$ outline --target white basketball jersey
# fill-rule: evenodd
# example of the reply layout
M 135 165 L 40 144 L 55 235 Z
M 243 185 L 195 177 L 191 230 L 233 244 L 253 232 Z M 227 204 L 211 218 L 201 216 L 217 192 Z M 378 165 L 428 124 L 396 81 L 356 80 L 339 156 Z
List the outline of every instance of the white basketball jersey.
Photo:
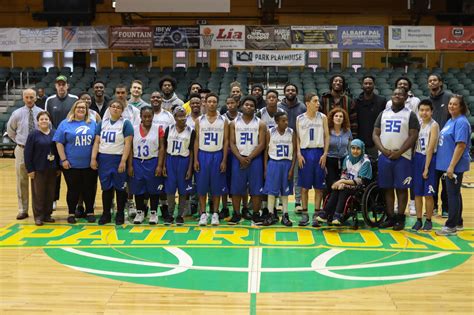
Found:
M 113 124 L 111 122 L 109 118 L 103 120 L 101 124 L 99 151 L 100 153 L 109 154 L 122 155 L 124 148 L 124 138 L 123 131 L 125 119 L 121 118 Z
M 426 155 L 426 151 L 428 147 L 430 139 L 431 128 L 434 122 L 435 122 L 432 118 L 429 123 L 424 126 L 423 125 L 421 120 L 420 123 L 420 129 L 417 142 L 416 148 L 416 152 L 421 154 Z M 436 145 L 435 148 L 434 152 L 436 152 Z
M 247 124 L 243 119 L 242 114 L 234 120 L 235 127 L 235 131 L 236 145 L 239 151 L 242 156 L 249 156 L 255 149 L 258 145 L 259 129 L 259 125 L 260 119 L 254 116 L 252 120 Z
M 283 159 L 292 160 L 293 158 L 293 130 L 288 127 L 285 131 L 283 135 L 279 134 L 277 127 L 270 128 L 270 140 L 268 153 L 270 158 L 274 160 L 285 160 Z
M 162 109 L 160 113 L 156 114 L 154 112 L 153 123 L 159 126 L 164 130 L 168 127 L 175 124 L 175 120 L 173 116 L 170 112 L 167 111 Z
M 159 126 L 152 124 L 152 125 L 147 135 L 143 138 L 140 132 L 140 125 L 134 127 L 133 148 L 133 157 L 136 158 L 146 160 L 158 157 L 159 147 Z
M 361 160 L 354 164 L 353 165 L 349 158 L 346 161 L 346 169 L 344 173 L 348 180 L 349 179 L 355 179 L 359 177 L 359 173 L 362 167 L 365 162 L 369 162 L 370 164 L 370 161 L 367 156 L 368 155 L 364 155 L 364 156 Z
M 300 146 L 302 149 L 313 148 L 320 148 L 324 147 L 324 135 L 323 120 L 324 114 L 320 112 L 317 112 L 315 118 L 310 118 L 304 113 L 297 116 L 297 135 L 300 141 Z
M 224 131 L 226 118 L 220 115 L 218 115 L 213 123 L 210 123 L 206 115 L 202 115 L 199 119 L 199 149 L 203 151 L 210 152 L 216 152 L 222 150 L 223 146 Z
M 195 122 L 191 116 L 192 115 L 188 115 L 186 121 L 186 125 L 192 128 L 193 129 L 195 129 Z M 196 118 L 198 119 L 201 117 Z
M 187 125 L 181 133 L 178 131 L 175 125 L 170 126 L 168 131 L 167 146 L 167 152 L 169 155 L 187 157 L 190 153 L 189 147 L 192 133 L 193 129 Z
M 134 126 L 139 125 L 141 121 L 140 116 L 140 111 L 135 107 L 130 105 L 126 105 L 128 106 L 123 110 L 121 117 L 131 122 L 133 127 Z M 107 108 L 106 112 L 104 114 L 103 120 L 110 118 L 110 108 Z
M 274 117 L 270 116 L 266 107 L 260 109 L 260 116 L 262 121 L 265 122 L 266 125 L 269 130 L 275 126 L 276 126 L 276 121 L 275 123 Z M 278 107 L 277 108 L 277 112 L 284 112 L 284 110 Z
M 381 136 L 380 136 L 383 147 L 389 150 L 399 150 L 403 144 L 409 136 L 409 120 L 411 112 L 408 108 L 404 107 L 403 109 L 396 113 L 390 108 L 383 111 L 381 119 Z M 412 149 L 410 149 L 401 155 L 411 161 Z

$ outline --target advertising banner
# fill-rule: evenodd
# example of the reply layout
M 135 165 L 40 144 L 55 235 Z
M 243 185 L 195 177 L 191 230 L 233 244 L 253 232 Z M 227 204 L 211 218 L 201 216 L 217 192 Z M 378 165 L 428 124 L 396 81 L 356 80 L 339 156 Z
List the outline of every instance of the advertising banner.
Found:
M 338 34 L 338 49 L 382 49 L 385 47 L 384 42 L 384 26 L 338 26 L 337 32 Z
M 149 49 L 152 47 L 153 37 L 153 27 L 145 26 L 110 26 L 110 33 L 109 45 L 111 49 Z
M 435 30 L 436 45 L 436 49 L 440 49 L 447 50 L 451 49 L 456 50 L 474 50 L 474 26 L 437 26 Z
M 199 26 L 156 26 L 154 30 L 153 47 L 158 48 L 199 48 L 200 42 L 199 30 Z
M 14 50 L 28 51 L 35 50 L 58 50 L 62 49 L 62 32 L 61 27 L 50 27 L 48 28 L 21 28 L 17 29 L 16 45 Z
M 316 49 L 333 49 L 338 47 L 337 42 L 337 26 L 291 26 L 291 33 L 292 43 L 291 48 Z
M 277 51 L 259 50 L 233 50 L 233 65 L 242 66 L 240 65 L 249 66 L 305 66 L 305 51 L 293 50 L 281 50 Z
M 287 49 L 291 48 L 291 34 L 290 27 L 281 26 L 246 26 L 246 32 L 245 45 L 246 49 Z
M 0 28 L 0 51 L 14 51 L 16 47 L 17 43 L 17 41 L 18 29 L 12 28 Z
M 200 49 L 245 49 L 245 26 L 241 25 L 200 25 Z
M 435 26 L 389 26 L 389 49 L 400 50 L 431 50 L 435 49 Z
M 100 26 L 96 27 L 90 26 L 83 26 L 79 27 L 63 27 L 63 49 L 68 50 L 95 49 L 108 49 L 108 32 L 109 28 L 106 26 Z

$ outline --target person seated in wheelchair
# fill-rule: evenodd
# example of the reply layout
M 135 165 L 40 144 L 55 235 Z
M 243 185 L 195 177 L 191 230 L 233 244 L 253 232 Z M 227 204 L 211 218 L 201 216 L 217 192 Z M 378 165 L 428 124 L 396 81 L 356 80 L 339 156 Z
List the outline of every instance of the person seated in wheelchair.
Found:
M 350 151 L 343 162 L 343 171 L 340 179 L 331 185 L 332 191 L 328 198 L 323 210 L 318 213 L 317 220 L 320 222 L 330 222 L 334 225 L 341 225 L 344 220 L 343 216 L 346 203 L 348 199 L 351 195 L 354 195 L 361 186 L 366 185 L 372 178 L 372 168 L 371 163 L 368 157 L 365 153 L 365 143 L 357 138 L 350 143 Z

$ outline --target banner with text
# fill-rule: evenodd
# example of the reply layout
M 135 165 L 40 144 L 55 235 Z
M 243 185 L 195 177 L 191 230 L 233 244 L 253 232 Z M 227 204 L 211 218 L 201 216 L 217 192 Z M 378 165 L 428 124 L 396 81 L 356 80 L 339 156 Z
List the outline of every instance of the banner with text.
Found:
M 292 43 L 291 48 L 316 49 L 332 49 L 337 48 L 337 26 L 291 26 L 291 33 Z
M 153 47 L 158 48 L 199 48 L 200 43 L 199 28 L 198 26 L 156 26 L 154 30 Z
M 95 27 L 91 26 L 83 26 L 79 27 L 73 26 L 75 27 L 63 27 L 63 49 L 68 50 L 95 49 L 108 49 L 108 32 L 109 28 L 106 26 L 99 26 Z
M 337 32 L 338 34 L 338 49 L 382 49 L 385 47 L 384 42 L 384 26 L 338 26 Z
M 267 50 L 234 50 L 233 53 L 232 63 L 236 66 L 305 66 L 305 51 L 293 50 L 265 51 Z
M 474 50 L 474 26 L 437 26 L 435 31 L 436 45 L 436 49 L 451 50 Z
M 245 49 L 245 26 L 241 25 L 200 25 L 200 49 Z
M 16 48 L 17 41 L 18 29 L 12 28 L 0 28 L 0 51 L 14 51 Z
M 111 49 L 149 49 L 152 47 L 153 37 L 153 27 L 145 26 L 111 26 L 109 34 L 110 34 L 109 45 Z
M 62 49 L 62 31 L 60 27 L 51 27 L 47 28 L 14 28 L 0 29 L 0 51 L 18 51 L 51 50 L 58 50 Z
M 435 49 L 435 26 L 389 26 L 389 49 L 400 50 L 431 50 Z
M 291 34 L 290 27 L 280 26 L 246 26 L 246 32 L 245 45 L 246 49 L 287 49 L 291 48 Z

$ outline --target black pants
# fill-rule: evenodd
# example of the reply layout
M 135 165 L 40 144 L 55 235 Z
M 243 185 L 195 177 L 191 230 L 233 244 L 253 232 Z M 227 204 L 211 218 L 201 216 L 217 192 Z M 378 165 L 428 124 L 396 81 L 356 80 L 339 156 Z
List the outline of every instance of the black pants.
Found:
M 332 191 L 331 187 L 333 183 L 340 179 L 341 174 L 342 170 L 342 163 L 344 159 L 345 158 L 341 158 L 329 157 L 326 160 L 327 175 L 326 176 L 326 183 L 327 191 L 328 193 Z
M 355 190 L 353 189 L 344 189 L 342 190 L 333 190 L 331 193 L 327 203 L 323 210 L 327 215 L 328 218 L 332 218 L 335 212 L 341 215 L 343 214 L 344 210 L 345 204 L 349 196 L 353 194 Z
M 124 210 L 127 199 L 127 192 L 124 190 L 117 190 L 113 188 L 111 188 L 111 189 L 103 191 L 102 192 L 103 214 L 111 214 L 111 207 L 114 195 L 114 191 L 116 195 L 117 205 L 117 213 L 124 213 Z
M 434 204 L 434 208 L 439 210 L 438 203 L 438 198 L 440 190 L 439 184 L 441 181 L 441 206 L 442 212 L 448 213 L 448 197 L 447 192 L 446 183 L 443 179 L 442 181 L 441 178 L 444 172 L 442 171 L 436 170 L 435 187 L 434 186 L 435 192 L 434 196 L 433 194 Z
M 94 210 L 93 207 L 96 193 L 94 189 L 97 184 L 97 171 L 93 170 L 90 168 L 80 169 L 76 169 L 72 168 L 70 169 L 63 169 L 63 171 L 67 186 L 68 189 L 67 194 L 67 202 L 69 214 L 74 214 L 80 195 L 83 199 L 85 204 L 86 214 L 92 214 Z

